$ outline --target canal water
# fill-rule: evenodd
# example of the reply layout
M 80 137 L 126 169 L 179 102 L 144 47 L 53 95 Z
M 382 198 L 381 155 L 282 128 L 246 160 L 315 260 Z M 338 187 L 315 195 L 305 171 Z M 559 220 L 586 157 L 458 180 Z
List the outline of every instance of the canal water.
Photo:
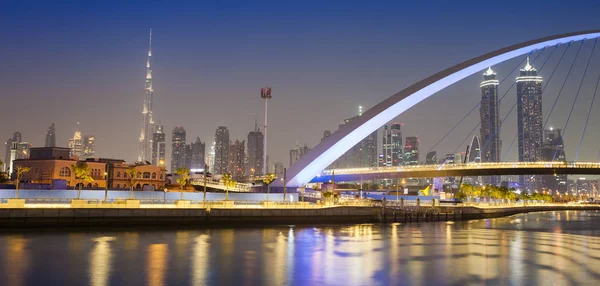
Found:
M 524 214 L 503 218 L 461 222 L 429 222 L 394 224 L 374 224 L 311 226 L 269 226 L 199 229 L 137 229 L 118 231 L 89 230 L 67 231 L 32 231 L 0 233 L 0 285 L 279 285 L 541 285 L 600 285 L 600 212 L 575 211 Z

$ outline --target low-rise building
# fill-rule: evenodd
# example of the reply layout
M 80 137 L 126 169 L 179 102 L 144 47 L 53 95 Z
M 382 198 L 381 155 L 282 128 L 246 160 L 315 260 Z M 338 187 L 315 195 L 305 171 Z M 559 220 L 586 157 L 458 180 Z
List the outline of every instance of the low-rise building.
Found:
M 21 179 L 24 187 L 48 189 L 77 188 L 78 184 L 82 183 L 76 178 L 73 168 L 79 161 L 75 158 L 70 156 L 70 148 L 52 147 L 43 147 L 41 148 L 31 148 L 29 159 L 19 159 L 14 161 L 14 166 L 20 166 L 32 168 L 29 172 L 25 173 Z M 129 189 L 131 185 L 132 180 L 127 176 L 125 171 L 130 167 L 134 166 L 137 172 L 134 182 L 134 188 L 138 190 L 154 190 L 164 188 L 166 175 L 164 168 L 148 164 L 126 164 L 124 160 L 94 158 L 83 161 L 88 165 L 93 182 L 84 182 L 82 187 L 88 189 L 103 189 L 107 187 L 110 189 Z

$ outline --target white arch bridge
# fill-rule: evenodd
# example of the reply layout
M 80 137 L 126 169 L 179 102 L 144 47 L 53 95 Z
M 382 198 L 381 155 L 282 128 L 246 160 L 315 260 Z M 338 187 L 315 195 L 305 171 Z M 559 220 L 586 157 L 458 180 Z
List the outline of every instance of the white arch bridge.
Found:
M 412 85 L 386 99 L 368 110 L 355 120 L 341 127 L 330 136 L 317 145 L 306 154 L 288 170 L 288 187 L 300 187 L 311 181 L 338 158 L 371 133 L 413 106 L 441 90 L 479 71 L 524 54 L 544 48 L 586 39 L 600 38 L 600 30 L 589 30 L 546 37 L 521 43 L 497 50 L 471 59 L 439 72 Z

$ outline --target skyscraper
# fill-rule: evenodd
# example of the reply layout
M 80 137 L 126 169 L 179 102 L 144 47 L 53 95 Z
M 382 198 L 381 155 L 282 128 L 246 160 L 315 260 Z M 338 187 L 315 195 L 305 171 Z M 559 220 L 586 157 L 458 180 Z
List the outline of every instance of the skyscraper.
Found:
M 152 159 L 151 163 L 154 165 L 164 167 L 166 155 L 166 136 L 163 130 L 163 126 L 159 124 L 155 126 L 155 132 L 153 133 L 152 148 Z
M 499 82 L 496 78 L 496 74 L 490 67 L 483 75 L 485 80 L 480 83 L 481 93 L 480 118 L 481 119 L 479 143 L 480 151 L 481 155 L 477 154 L 473 158 L 479 157 L 482 162 L 500 162 L 500 152 L 501 144 L 499 135 L 500 133 L 499 108 L 498 88 Z M 473 148 L 471 148 L 471 153 L 473 154 Z
M 153 113 L 153 92 L 151 64 L 152 50 L 151 46 L 152 42 L 152 30 L 150 30 L 148 54 L 147 58 L 146 69 L 145 92 L 142 115 L 142 121 L 141 132 L 139 140 L 138 159 L 139 162 L 152 161 L 151 155 L 153 128 L 154 130 Z
M 395 123 L 393 124 L 387 124 L 384 126 L 383 143 L 383 166 L 399 166 L 403 164 L 403 157 L 402 137 L 401 124 Z
M 561 130 L 562 129 L 558 129 L 549 128 L 544 130 L 544 138 L 543 142 L 541 160 L 549 162 L 553 161 L 566 162 L 566 158 Z M 567 190 L 567 175 L 545 175 L 541 177 L 542 183 L 542 188 L 552 191 L 553 194 L 562 193 L 564 194 Z
M 426 164 L 437 164 L 437 155 L 436 151 L 431 151 L 426 154 Z
M 72 157 L 76 157 L 82 159 L 84 154 L 83 149 L 83 144 L 82 135 L 78 128 L 74 134 L 74 136 L 70 139 L 68 144 L 70 149 L 70 156 Z
M 248 167 L 248 171 L 250 172 L 250 175 L 259 176 L 263 175 L 264 165 L 263 167 L 264 159 L 264 145 L 263 147 L 264 139 L 263 134 L 255 127 L 254 131 L 249 132 L 247 140 L 248 140 L 247 145 Z
M 215 151 L 216 143 L 214 140 L 211 145 L 209 155 L 207 161 L 207 163 L 209 167 L 210 172 L 214 173 L 215 171 Z
M 17 131 L 18 132 L 14 132 L 12 137 L 8 139 L 5 143 L 5 155 L 4 166 L 3 168 L 4 172 L 12 172 L 11 167 L 12 167 L 11 152 L 13 145 L 14 142 L 20 143 L 22 140 L 22 135 L 21 133 Z
M 537 70 L 530 65 L 528 57 L 526 66 L 520 70 L 520 75 L 516 80 L 517 89 L 518 133 L 518 157 L 520 162 L 534 162 L 541 160 L 541 150 L 543 139 L 542 128 L 542 77 L 537 75 Z M 538 188 L 539 177 L 533 176 L 520 176 L 520 185 L 530 190 L 534 190 Z
M 15 159 L 16 160 L 23 159 L 27 159 L 29 158 L 31 145 L 30 143 L 21 141 L 20 142 L 14 141 L 12 144 L 10 151 L 10 159 L 8 165 L 8 169 L 12 172 L 14 171 L 13 164 Z M 19 139 L 20 141 L 20 136 Z
M 94 158 L 95 158 L 95 136 L 93 135 L 86 135 L 85 137 L 84 135 L 83 146 L 83 159 Z
M 310 149 L 306 144 L 302 147 L 300 147 L 297 143 L 295 148 L 290 150 L 290 160 L 289 158 L 290 166 L 289 164 L 290 167 L 296 162 L 303 156 L 310 151 Z
M 190 144 L 190 164 L 189 168 L 197 170 L 206 168 L 205 167 L 205 143 L 201 142 L 200 138 L 198 136 L 195 141 Z
M 244 179 L 245 175 L 244 162 L 245 164 L 245 141 L 234 140 L 236 142 L 232 142 L 229 148 L 229 163 L 228 169 L 231 173 L 233 178 L 236 180 L 240 180 Z
M 417 165 L 419 162 L 419 142 L 417 137 L 406 137 L 406 140 L 404 148 L 404 165 Z
M 48 128 L 45 140 L 45 147 L 56 147 L 55 125 L 55 124 L 53 121 L 52 123 Z
M 186 168 L 186 132 L 184 128 L 180 126 L 173 128 L 172 135 L 172 143 L 171 166 L 171 172 L 175 172 L 179 168 Z
M 215 136 L 215 154 L 214 161 L 215 159 L 214 168 L 214 174 L 223 174 L 227 173 L 229 161 L 229 143 L 230 145 L 229 136 L 229 130 L 223 126 L 219 126 L 216 131 Z
M 375 167 L 378 165 L 377 140 L 377 130 L 370 134 L 354 146 L 339 158 L 332 165 L 332 167 L 339 168 L 368 167 Z M 359 111 L 359 115 L 353 117 L 345 120 L 340 126 L 341 127 L 362 115 L 362 107 Z

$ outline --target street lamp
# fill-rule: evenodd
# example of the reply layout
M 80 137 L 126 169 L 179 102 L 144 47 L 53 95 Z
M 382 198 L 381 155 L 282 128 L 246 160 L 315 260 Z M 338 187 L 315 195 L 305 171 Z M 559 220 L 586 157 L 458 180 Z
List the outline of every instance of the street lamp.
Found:
M 105 180 L 105 195 L 104 200 L 105 204 L 107 202 L 108 186 L 109 181 L 108 178 L 108 172 L 104 172 Z

